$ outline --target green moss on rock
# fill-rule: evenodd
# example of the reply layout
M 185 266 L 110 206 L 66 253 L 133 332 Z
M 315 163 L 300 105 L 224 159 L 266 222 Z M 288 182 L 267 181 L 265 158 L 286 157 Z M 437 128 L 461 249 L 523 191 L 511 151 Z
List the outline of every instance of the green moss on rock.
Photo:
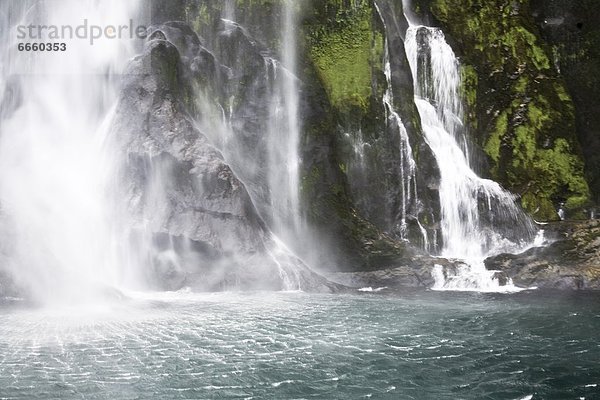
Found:
M 564 78 L 568 91 L 572 95 L 576 111 L 576 129 L 585 162 L 586 175 L 595 204 L 600 206 L 600 114 L 598 110 L 597 101 L 600 96 L 600 27 L 598 23 L 598 0 L 531 0 L 531 12 L 544 38 L 552 47 L 552 61 Z M 559 24 L 545 23 L 550 20 L 559 21 Z M 560 92 L 559 96 L 564 97 L 565 93 Z
M 345 112 L 358 109 L 362 114 L 367 112 L 372 91 L 372 77 L 373 65 L 381 67 L 384 41 L 383 35 L 373 26 L 373 8 L 371 2 L 362 0 L 354 6 L 343 6 L 344 2 L 328 1 L 315 6 L 315 13 L 312 18 L 307 20 L 311 26 L 307 29 L 308 39 L 308 53 L 327 92 L 332 105 L 341 111 Z
M 465 100 L 466 104 L 469 109 L 473 109 L 477 102 L 477 89 L 478 78 L 476 70 L 470 65 L 462 65 L 460 70 L 461 74 L 461 81 L 464 83 L 461 88 L 462 90 L 462 96 Z
M 485 152 L 490 156 L 495 163 L 498 163 L 500 156 L 501 140 L 507 130 L 508 122 L 507 117 L 507 113 L 503 112 L 496 120 L 495 126 L 488 139 L 484 147 Z M 494 176 L 498 172 L 493 170 Z

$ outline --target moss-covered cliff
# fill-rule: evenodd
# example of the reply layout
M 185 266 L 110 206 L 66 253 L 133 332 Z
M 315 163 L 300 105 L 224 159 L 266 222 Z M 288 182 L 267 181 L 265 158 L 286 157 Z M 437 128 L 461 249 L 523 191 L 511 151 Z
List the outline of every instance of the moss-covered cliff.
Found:
M 577 132 L 586 164 L 585 170 L 595 204 L 600 204 L 600 114 L 598 110 L 598 100 L 600 96 L 600 30 L 600 0 L 531 0 L 531 13 L 546 42 L 551 46 L 554 66 L 564 78 L 569 92 L 575 105 L 575 120 Z
M 353 2 L 333 1 L 314 1 L 304 14 L 303 25 L 306 60 L 323 88 L 332 111 L 335 127 L 327 133 L 335 136 L 337 158 L 349 184 L 349 195 L 361 214 L 381 229 L 397 237 L 407 235 L 418 246 L 421 235 L 417 220 L 427 228 L 434 226 L 437 194 L 431 187 L 435 187 L 438 175 L 432 153 L 423 140 L 418 113 L 413 100 L 412 79 L 401 36 L 407 26 L 399 3 L 367 0 Z M 412 157 L 416 160 L 419 170 L 416 196 L 403 193 L 403 145 L 398 128 L 390 118 L 383 99 L 390 83 L 394 88 L 394 107 L 408 133 Z M 384 60 L 387 51 L 390 67 L 390 82 L 386 79 Z M 403 229 L 405 220 L 408 227 L 406 233 Z
M 326 232 L 337 228 L 336 236 L 345 237 L 359 249 L 364 249 L 363 267 L 372 268 L 390 264 L 400 253 L 397 231 L 402 200 L 400 168 L 400 140 L 398 134 L 387 131 L 387 117 L 382 99 L 387 86 L 383 63 L 385 40 L 384 27 L 373 2 L 369 0 L 352 2 L 332 0 L 307 2 L 302 15 L 298 73 L 305 84 L 303 94 L 311 104 L 304 113 L 305 135 L 303 150 L 305 169 L 302 188 L 312 221 Z M 413 108 L 400 111 L 408 122 L 419 121 L 410 93 L 409 102 Z M 411 130 L 419 135 L 420 130 Z
M 367 114 L 374 94 L 382 94 L 384 81 L 375 79 L 374 71 L 383 71 L 382 61 L 383 57 L 384 35 L 380 26 L 377 22 L 371 2 L 363 0 L 351 6 L 344 6 L 342 2 L 316 2 L 305 20 L 308 55 L 315 66 L 318 76 L 324 85 L 332 105 L 340 112 L 346 114 L 353 114 L 358 118 L 364 118 Z
M 555 219 L 557 215 L 555 210 L 562 202 L 572 217 L 589 201 L 589 189 L 583 173 L 584 166 L 575 127 L 575 109 L 563 79 L 554 68 L 552 50 L 541 38 L 532 18 L 528 0 L 426 0 L 417 2 L 417 11 L 425 12 L 429 11 L 450 37 L 462 63 L 464 92 L 467 104 L 469 121 L 477 141 L 488 155 L 490 176 L 521 196 L 522 206 L 538 219 Z

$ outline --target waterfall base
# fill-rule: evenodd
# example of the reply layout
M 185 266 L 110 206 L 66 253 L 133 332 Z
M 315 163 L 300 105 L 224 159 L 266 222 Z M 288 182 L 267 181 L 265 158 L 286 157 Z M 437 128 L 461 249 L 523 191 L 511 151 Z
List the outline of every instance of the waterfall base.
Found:
M 500 271 L 486 270 L 483 260 L 472 260 L 465 264 L 454 265 L 449 268 L 438 264 L 435 265 L 432 272 L 435 282 L 431 289 L 441 291 L 464 291 L 487 292 L 506 292 L 504 293 L 518 292 L 527 289 L 514 286 L 512 279 Z

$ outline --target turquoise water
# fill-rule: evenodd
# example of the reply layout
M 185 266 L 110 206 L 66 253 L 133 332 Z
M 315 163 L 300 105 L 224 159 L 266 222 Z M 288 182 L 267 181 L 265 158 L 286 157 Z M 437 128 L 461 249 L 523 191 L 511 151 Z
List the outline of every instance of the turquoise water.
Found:
M 12 302 L 0 305 L 0 398 L 5 399 L 214 399 L 218 398 L 327 399 L 525 399 L 600 399 L 600 299 L 597 295 L 553 293 L 483 294 L 421 291 L 401 294 L 320 295 L 300 293 L 199 294 L 179 293 L 136 295 L 120 304 L 40 309 Z

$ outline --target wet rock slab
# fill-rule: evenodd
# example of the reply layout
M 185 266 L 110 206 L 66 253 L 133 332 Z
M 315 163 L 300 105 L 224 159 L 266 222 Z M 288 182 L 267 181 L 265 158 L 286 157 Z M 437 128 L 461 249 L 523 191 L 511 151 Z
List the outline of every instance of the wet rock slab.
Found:
M 353 272 L 339 272 L 326 275 L 329 279 L 349 287 L 359 288 L 368 287 L 377 288 L 386 287 L 391 289 L 398 288 L 431 288 L 435 282 L 432 272 L 436 265 L 442 266 L 446 270 L 452 270 L 456 267 L 463 264 L 459 261 L 422 255 L 418 255 L 406 260 L 405 262 L 385 268 L 376 270 Z
M 546 226 L 547 235 L 555 241 L 546 247 L 534 248 L 520 254 L 503 254 L 485 259 L 486 269 L 503 271 L 517 286 L 559 289 L 586 290 L 600 290 L 600 220 L 553 223 Z

